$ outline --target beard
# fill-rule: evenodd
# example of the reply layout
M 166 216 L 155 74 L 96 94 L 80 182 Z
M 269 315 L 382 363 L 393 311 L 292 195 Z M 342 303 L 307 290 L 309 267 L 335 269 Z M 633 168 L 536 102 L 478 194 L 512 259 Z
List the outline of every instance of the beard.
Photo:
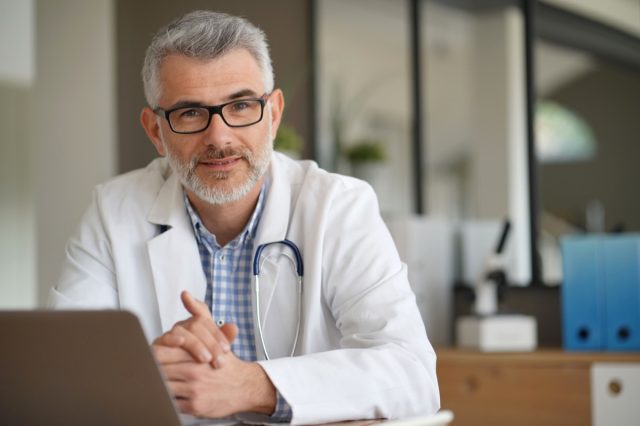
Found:
M 244 147 L 218 149 L 212 147 L 204 153 L 196 155 L 189 160 L 184 161 L 174 155 L 163 141 L 167 158 L 172 169 L 178 176 L 183 186 L 205 202 L 215 205 L 220 205 L 238 201 L 247 195 L 255 186 L 267 170 L 273 150 L 273 142 L 271 138 L 271 126 L 270 124 L 266 139 L 255 153 Z M 230 156 L 238 156 L 247 162 L 249 169 L 242 182 L 232 187 L 224 182 L 229 179 L 231 172 L 226 171 L 208 172 L 208 176 L 214 180 L 214 184 L 209 184 L 196 173 L 197 166 L 202 160 L 221 159 Z

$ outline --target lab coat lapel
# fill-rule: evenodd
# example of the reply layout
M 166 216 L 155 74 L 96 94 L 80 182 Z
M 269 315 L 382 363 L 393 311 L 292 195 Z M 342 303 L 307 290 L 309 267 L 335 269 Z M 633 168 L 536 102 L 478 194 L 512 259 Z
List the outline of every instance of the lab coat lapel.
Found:
M 274 153 L 269 170 L 269 187 L 261 219 L 256 234 L 256 243 L 254 250 L 260 245 L 270 242 L 283 240 L 287 234 L 291 204 L 291 184 L 283 169 L 279 157 Z
M 148 217 L 149 221 L 160 226 L 167 226 L 167 230 L 150 240 L 147 244 L 163 332 L 167 331 L 177 322 L 187 318 L 190 314 L 183 306 L 179 294 L 184 290 L 188 290 L 197 300 L 204 300 L 206 288 L 206 280 L 201 263 L 197 244 L 191 223 L 185 208 L 182 187 L 175 174 L 171 174 L 159 192 L 151 211 Z

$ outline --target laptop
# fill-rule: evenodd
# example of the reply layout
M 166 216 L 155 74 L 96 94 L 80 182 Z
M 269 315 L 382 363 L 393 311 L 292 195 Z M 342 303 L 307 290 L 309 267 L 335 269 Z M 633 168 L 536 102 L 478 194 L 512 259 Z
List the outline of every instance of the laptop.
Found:
M 0 425 L 145 425 L 180 426 L 180 420 L 137 318 L 131 313 L 123 311 L 0 311 Z

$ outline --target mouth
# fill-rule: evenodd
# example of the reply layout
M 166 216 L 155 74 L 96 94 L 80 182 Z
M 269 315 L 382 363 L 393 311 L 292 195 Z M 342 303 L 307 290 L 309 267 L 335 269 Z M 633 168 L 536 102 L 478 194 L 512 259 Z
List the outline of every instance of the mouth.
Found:
M 225 171 L 233 169 L 242 159 L 242 157 L 237 155 L 216 159 L 203 159 L 197 164 L 204 167 L 208 170 L 215 171 Z

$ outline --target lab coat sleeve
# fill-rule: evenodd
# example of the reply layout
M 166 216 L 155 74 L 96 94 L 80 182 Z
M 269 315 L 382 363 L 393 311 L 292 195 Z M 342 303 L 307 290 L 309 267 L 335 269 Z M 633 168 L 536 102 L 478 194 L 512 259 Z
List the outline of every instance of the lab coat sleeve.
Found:
M 51 309 L 118 309 L 118 301 L 110 238 L 107 232 L 100 197 L 100 185 L 94 190 L 92 202 L 84 215 L 78 228 L 67 244 L 60 278 L 58 284 L 51 289 L 48 304 Z
M 408 282 L 406 267 L 400 260 L 390 235 L 380 216 L 375 195 L 368 185 L 358 183 L 355 187 L 342 192 L 331 203 L 323 229 L 324 237 L 322 244 L 322 298 L 342 336 L 339 348 L 292 358 L 284 358 L 261 362 L 262 366 L 278 390 L 293 408 L 293 424 L 306 424 L 370 418 L 401 418 L 435 413 L 439 407 L 439 394 L 435 370 L 435 355 L 426 335 L 425 329 Z

